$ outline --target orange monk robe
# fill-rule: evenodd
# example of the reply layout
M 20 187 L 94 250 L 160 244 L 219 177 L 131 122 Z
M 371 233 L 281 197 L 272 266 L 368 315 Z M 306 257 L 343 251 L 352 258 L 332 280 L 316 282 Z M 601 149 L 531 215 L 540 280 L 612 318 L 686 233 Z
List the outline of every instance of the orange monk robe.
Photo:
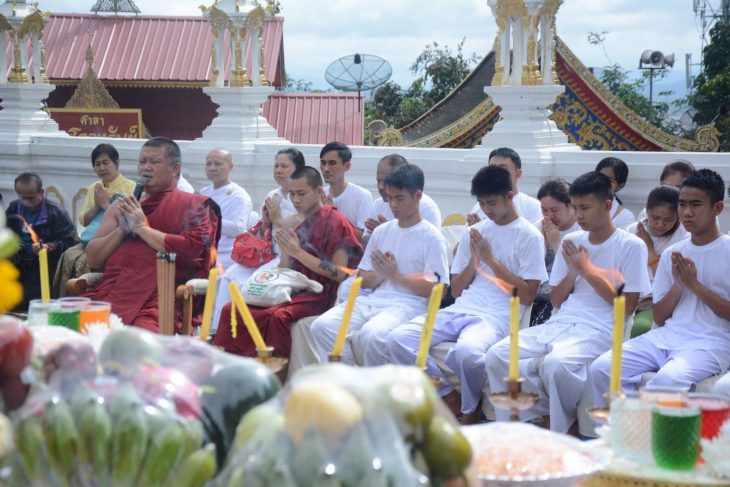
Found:
M 265 308 L 250 306 L 251 313 L 258 326 L 267 345 L 274 347 L 274 355 L 289 357 L 291 349 L 291 325 L 302 318 L 321 314 L 334 304 L 338 283 L 311 270 L 295 260 L 293 269 L 322 284 L 324 290 L 319 294 L 304 292 L 292 296 L 292 302 Z M 345 249 L 349 257 L 348 268 L 356 268 L 364 252 L 351 223 L 332 206 L 324 206 L 320 211 L 309 217 L 296 228 L 301 248 L 321 259 L 330 260 L 338 249 Z M 238 313 L 238 331 L 236 340 L 231 337 L 231 303 L 223 307 L 214 343 L 217 346 L 223 347 L 227 352 L 247 356 L 256 356 L 255 344 L 244 328 L 242 316 Z
M 182 284 L 193 278 L 207 278 L 211 262 L 210 254 L 211 248 L 216 246 L 220 235 L 220 211 L 217 205 L 207 197 L 175 190 L 170 190 L 147 197 L 140 203 L 151 227 L 167 234 L 165 238 L 165 251 L 176 253 L 175 279 L 176 285 Z M 141 327 L 155 332 L 159 331 L 158 324 L 159 318 L 156 267 L 156 251 L 135 235 L 128 235 L 107 261 L 104 268 L 104 276 L 100 284 L 85 294 L 89 298 L 111 302 L 113 313 L 118 315 L 125 324 Z M 176 330 L 181 328 L 181 315 L 176 311 L 175 322 Z

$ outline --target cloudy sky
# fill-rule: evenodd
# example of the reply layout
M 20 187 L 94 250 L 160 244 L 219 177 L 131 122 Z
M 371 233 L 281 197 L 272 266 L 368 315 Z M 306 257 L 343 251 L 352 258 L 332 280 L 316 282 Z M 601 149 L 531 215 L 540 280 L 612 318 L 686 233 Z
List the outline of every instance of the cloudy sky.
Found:
M 414 77 L 408 68 L 427 44 L 434 41 L 454 48 L 465 37 L 465 52 L 484 56 L 491 46 L 496 32 L 494 20 L 485 0 L 282 0 L 282 14 L 285 18 L 285 57 L 287 73 L 294 78 L 311 81 L 315 87 L 328 88 L 323 74 L 329 63 L 339 57 L 357 52 L 375 54 L 388 60 L 393 65 L 393 80 L 406 87 Z M 700 33 L 690 0 L 566 0 L 558 12 L 557 33 L 587 66 L 601 67 L 609 63 L 602 49 L 587 42 L 588 32 L 608 31 L 605 46 L 611 61 L 632 69 L 636 68 L 642 50 L 651 49 L 675 54 L 677 61 L 671 75 L 656 86 L 659 92 L 664 89 L 684 90 L 685 68 L 685 53 L 691 53 L 694 61 L 698 62 L 701 48 Z M 200 15 L 199 4 L 213 1 L 195 0 L 162 1 L 158 0 L 134 0 L 143 14 L 166 15 Z M 96 0 L 39 0 L 41 10 L 55 12 L 88 12 Z

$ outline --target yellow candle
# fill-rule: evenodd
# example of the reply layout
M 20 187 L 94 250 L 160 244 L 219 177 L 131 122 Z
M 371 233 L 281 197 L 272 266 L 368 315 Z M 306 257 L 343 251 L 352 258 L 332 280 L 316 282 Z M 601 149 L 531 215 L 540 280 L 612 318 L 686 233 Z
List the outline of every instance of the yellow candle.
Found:
M 235 282 L 228 283 L 233 304 L 234 302 L 242 316 L 246 327 L 254 342 L 256 349 L 265 349 L 266 345 L 260 332 L 252 316 L 248 307 L 238 289 Z
M 416 366 L 422 369 L 425 368 L 430 347 L 431 339 L 436 315 L 441 303 L 444 289 L 444 283 L 439 283 L 433 286 L 429 300 L 427 313 L 421 335 L 417 358 L 416 362 Z
M 212 315 L 216 291 L 218 272 L 216 268 L 212 268 L 209 273 L 208 284 L 207 288 L 200 334 L 200 338 L 205 341 L 207 341 L 211 325 Z
M 237 339 L 237 317 L 236 302 L 232 300 L 231 305 L 231 335 L 233 339 Z
M 42 301 L 46 303 L 50 301 L 50 289 L 49 285 L 48 262 L 47 248 L 44 247 L 39 250 L 40 273 L 41 293 Z
M 508 380 L 515 381 L 519 379 L 519 339 L 518 341 L 519 327 L 520 299 L 517 293 L 517 288 L 514 288 L 512 296 L 510 299 L 510 320 L 509 325 L 510 347 L 510 357 L 508 373 Z
M 362 281 L 362 277 L 357 277 L 352 283 L 346 303 L 344 313 L 338 332 L 332 352 L 332 355 L 341 356 L 343 352 L 348 329 L 356 298 L 360 290 Z
M 625 313 L 625 297 L 622 292 L 622 288 L 620 288 L 617 295 L 614 299 L 614 320 L 613 339 L 611 367 L 610 386 L 610 390 L 611 394 L 617 394 L 621 392 L 621 374 L 622 352 L 622 347 L 624 331 Z

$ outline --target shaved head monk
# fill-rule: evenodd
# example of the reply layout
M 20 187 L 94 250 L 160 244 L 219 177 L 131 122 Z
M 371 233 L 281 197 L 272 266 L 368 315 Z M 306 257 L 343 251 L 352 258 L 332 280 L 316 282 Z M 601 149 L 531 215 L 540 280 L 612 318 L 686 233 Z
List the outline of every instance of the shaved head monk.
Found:
M 133 196 L 127 196 L 114 202 L 106 213 L 95 236 L 87 245 L 87 261 L 92 268 L 103 269 L 104 276 L 100 284 L 85 294 L 92 299 L 110 301 L 113 311 L 127 325 L 137 326 L 157 332 L 159 320 L 156 269 L 156 252 L 172 252 L 177 254 L 175 274 L 176 284 L 183 283 L 192 278 L 207 276 L 211 261 L 210 253 L 220 237 L 220 210 L 212 200 L 201 195 L 178 191 L 176 187 L 181 165 L 180 149 L 173 140 L 157 136 L 145 142 L 140 151 L 138 166 L 138 177 L 144 180 L 144 194 L 140 202 Z M 180 315 L 176 313 L 175 324 L 177 329 L 181 326 Z

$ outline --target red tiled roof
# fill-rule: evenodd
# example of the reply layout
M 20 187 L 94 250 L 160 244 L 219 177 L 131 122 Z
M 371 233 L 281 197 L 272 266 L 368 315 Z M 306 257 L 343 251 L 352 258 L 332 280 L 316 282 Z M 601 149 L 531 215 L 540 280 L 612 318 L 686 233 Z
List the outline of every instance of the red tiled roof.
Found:
M 309 144 L 324 144 L 333 140 L 337 140 L 350 145 L 363 145 L 364 137 L 364 101 L 355 94 L 325 93 L 294 93 L 278 92 L 270 95 L 268 100 L 263 106 L 263 116 L 277 129 L 278 135 L 294 143 Z
M 136 81 L 204 82 L 210 79 L 212 34 L 209 23 L 201 17 L 121 16 L 102 16 L 87 14 L 53 14 L 44 30 L 43 40 L 46 51 L 47 76 L 52 80 L 72 80 L 84 78 L 86 70 L 85 54 L 91 35 L 91 45 L 95 55 L 94 68 L 99 78 L 105 81 Z M 265 72 L 268 79 L 276 86 L 281 86 L 284 80 L 283 47 L 283 17 L 268 18 L 264 25 Z M 225 80 L 230 77 L 230 50 L 225 51 Z M 249 73 L 251 56 L 247 56 Z

